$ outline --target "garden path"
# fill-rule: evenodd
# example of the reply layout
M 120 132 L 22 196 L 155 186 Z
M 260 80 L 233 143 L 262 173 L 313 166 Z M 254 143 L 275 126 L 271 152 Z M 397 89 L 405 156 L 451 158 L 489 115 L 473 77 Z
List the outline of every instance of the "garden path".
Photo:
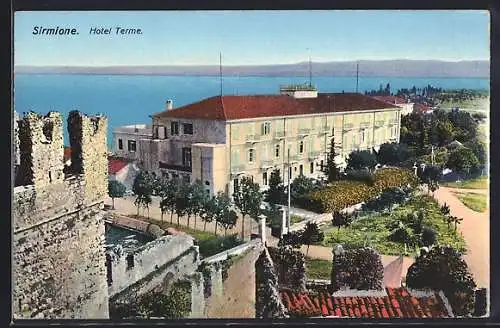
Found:
M 473 275 L 474 279 L 479 287 L 489 287 L 489 265 L 490 257 L 489 228 L 489 207 L 484 213 L 479 213 L 472 210 L 467 207 L 455 196 L 454 191 L 460 191 L 475 192 L 471 189 L 463 189 L 440 187 L 435 193 L 435 197 L 442 206 L 445 202 L 449 206 L 451 215 L 464 218 L 458 228 L 465 240 L 467 247 L 467 253 L 464 257 Z M 489 194 L 487 189 L 477 190 L 474 191 Z

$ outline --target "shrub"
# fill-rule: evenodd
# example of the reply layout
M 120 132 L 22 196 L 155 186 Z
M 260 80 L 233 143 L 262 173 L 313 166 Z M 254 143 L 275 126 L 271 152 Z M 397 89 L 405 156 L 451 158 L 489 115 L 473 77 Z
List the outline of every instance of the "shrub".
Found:
M 347 172 L 346 173 L 345 179 L 350 180 L 363 182 L 369 185 L 373 185 L 375 181 L 375 175 L 371 171 L 364 169 L 360 169 L 362 170 L 351 170 Z
M 289 232 L 291 233 L 284 234 L 278 243 L 278 247 L 285 246 L 290 246 L 294 248 L 300 248 L 302 244 L 302 237 L 300 232 Z
M 431 248 L 429 252 L 421 254 L 409 268 L 406 280 L 408 286 L 415 289 L 423 289 L 428 288 L 436 290 L 442 290 L 449 301 L 455 315 L 464 316 L 470 315 L 474 309 L 474 292 L 476 285 L 468 268 L 466 263 L 461 257 L 459 253 L 452 248 L 439 246 Z
M 203 240 L 199 241 L 198 246 L 199 244 L 200 255 L 203 257 L 209 257 L 219 253 L 237 246 L 244 242 L 235 235 L 231 235 L 229 236 L 223 236 L 211 239 Z
M 299 204 L 302 207 L 321 213 L 339 211 L 351 206 L 368 200 L 378 195 L 384 190 L 394 187 L 403 187 L 409 185 L 415 188 L 418 184 L 418 180 L 411 170 L 402 168 L 388 168 L 375 171 L 375 182 L 373 187 L 359 181 L 338 181 L 323 189 L 315 192 L 309 197 L 302 198 Z
M 405 189 L 398 187 L 390 188 L 383 191 L 379 196 L 368 201 L 363 205 L 363 210 L 372 211 L 379 211 L 383 210 L 387 208 L 391 209 L 394 204 L 400 204 L 404 202 L 409 195 L 407 194 L 411 192 L 411 190 Z
M 422 234 L 421 238 L 422 246 L 424 246 L 428 247 L 436 244 L 437 240 L 437 234 L 436 230 L 430 227 L 424 226 L 422 230 Z
M 341 255 L 334 255 L 332 269 L 332 286 L 333 290 L 338 290 L 342 288 L 346 288 L 361 290 L 382 290 L 383 276 L 383 267 L 380 256 L 374 249 L 365 247 L 359 248 L 351 248 L 343 250 Z
M 290 186 L 291 198 L 291 202 L 295 203 L 300 197 L 306 196 L 317 190 L 317 185 L 314 179 L 306 177 L 304 175 L 300 175 L 294 179 Z
M 275 248 L 269 247 L 268 250 L 274 263 L 274 267 L 278 278 L 278 283 L 280 287 L 285 287 L 294 290 L 305 290 L 306 278 L 305 256 L 298 250 L 296 250 L 289 246 Z

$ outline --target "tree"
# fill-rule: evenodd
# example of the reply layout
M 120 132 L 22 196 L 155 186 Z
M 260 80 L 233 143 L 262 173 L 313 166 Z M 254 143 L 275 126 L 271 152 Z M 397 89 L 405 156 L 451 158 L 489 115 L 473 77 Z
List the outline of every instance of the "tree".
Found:
M 240 211 L 242 215 L 242 238 L 244 241 L 244 229 L 245 217 L 248 215 L 253 218 L 256 219 L 260 213 L 260 206 L 261 206 L 263 197 L 258 184 L 253 182 L 251 178 L 247 177 L 243 177 L 240 182 L 238 187 L 236 191 L 233 195 L 234 202 L 237 207 Z
M 405 144 L 391 143 L 385 143 L 381 145 L 377 154 L 377 159 L 380 164 L 385 165 L 398 165 L 405 161 L 409 158 L 409 152 L 408 148 Z
M 194 225 L 196 229 L 197 217 L 199 216 L 203 209 L 203 207 L 206 202 L 208 198 L 207 194 L 205 190 L 205 189 L 201 183 L 201 181 L 196 181 L 194 185 L 193 184 L 191 204 L 194 208 L 194 212 L 195 220 Z
M 427 165 L 423 170 L 417 171 L 417 173 L 421 182 L 422 183 L 427 185 L 428 188 L 432 193 L 434 197 L 434 193 L 439 187 L 439 180 L 441 179 L 442 173 L 441 169 L 437 166 L 433 165 Z
M 178 181 L 174 180 L 161 179 L 158 184 L 158 188 L 157 193 L 161 198 L 160 202 L 161 218 L 163 222 L 163 217 L 166 212 L 170 212 L 170 224 L 173 220 L 173 213 L 175 212 L 176 198 L 177 189 L 178 189 L 177 182 Z
M 448 121 L 439 121 L 437 124 L 436 130 L 438 142 L 439 146 L 443 146 L 446 145 L 452 141 L 453 141 L 454 135 L 454 128 L 452 123 Z
M 347 160 L 347 165 L 346 170 L 357 170 L 364 169 L 373 170 L 377 163 L 375 155 L 371 152 L 367 150 L 360 151 L 355 151 L 351 152 Z
M 294 179 L 290 186 L 291 197 L 291 201 L 295 203 L 297 200 L 303 196 L 308 195 L 315 191 L 317 187 L 314 180 L 315 179 L 309 178 L 303 175 L 300 175 Z
M 238 217 L 237 213 L 234 210 L 230 209 L 220 218 L 219 222 L 220 224 L 224 229 L 224 234 L 226 237 L 227 233 L 227 230 L 232 228 L 236 225 Z
M 302 244 L 302 237 L 300 232 L 294 231 L 296 232 L 290 232 L 286 234 L 285 233 L 279 241 L 278 244 L 279 247 L 286 246 L 290 246 L 293 248 L 300 248 Z
M 323 241 L 324 237 L 324 233 L 319 229 L 317 223 L 313 222 L 307 222 L 305 227 L 301 235 L 303 244 L 307 245 L 306 256 L 307 258 L 309 248 L 312 243 L 315 243 Z
M 112 209 L 115 209 L 115 206 L 114 199 L 123 197 L 126 191 L 126 187 L 120 181 L 114 180 L 109 180 L 108 183 L 108 194 L 110 198 L 111 196 L 112 202 Z
M 283 184 L 279 170 L 276 169 L 271 172 L 269 182 L 269 187 L 265 194 L 265 200 L 271 204 L 284 204 L 286 197 L 285 188 Z
M 485 164 L 487 160 L 487 155 L 486 144 L 478 139 L 475 139 L 464 143 L 464 146 L 472 151 L 478 160 L 479 165 L 485 165 Z
M 142 171 L 137 174 L 134 180 L 133 186 L 132 190 L 136 196 L 134 203 L 137 208 L 137 215 L 139 215 L 139 207 L 147 208 L 148 212 L 148 219 L 149 217 L 149 207 L 152 202 L 152 196 L 154 191 L 156 180 L 156 174 L 146 171 Z
M 330 143 L 330 150 L 328 154 L 327 163 L 327 181 L 330 182 L 337 181 L 339 178 L 340 174 L 340 170 L 337 166 L 335 161 L 336 155 L 335 145 L 335 141 L 334 137 L 332 137 Z
M 230 227 L 236 226 L 237 214 L 231 208 L 231 201 L 229 197 L 223 192 L 218 192 L 215 198 L 215 213 L 214 217 L 215 223 L 215 234 L 218 225 L 224 226 L 226 230 Z
M 332 224 L 333 226 L 338 228 L 337 236 L 337 240 L 340 241 L 339 238 L 340 228 L 343 227 L 347 227 L 351 224 L 352 220 L 350 216 L 342 212 L 336 211 L 332 213 Z
M 213 221 L 215 217 L 217 209 L 217 200 L 215 196 L 206 201 L 204 205 L 200 214 L 201 219 L 204 221 L 204 231 L 206 231 L 206 224 Z M 217 225 L 216 221 L 214 225 Z M 215 229 L 217 228 L 216 226 Z
M 465 173 L 469 174 L 470 170 L 473 170 L 477 168 L 479 164 L 479 160 L 471 149 L 464 147 L 460 147 L 453 151 L 450 155 L 447 162 L 446 166 L 451 169 L 458 172 Z
M 423 252 L 409 268 L 406 280 L 407 286 L 414 289 L 427 289 L 442 290 L 449 301 L 455 315 L 464 316 L 471 314 L 474 308 L 474 292 L 476 285 L 468 268 L 466 263 L 458 252 L 451 247 L 435 246 L 428 252 Z
M 181 225 L 180 224 L 180 217 L 185 216 L 183 215 L 187 214 L 187 210 L 189 206 L 189 200 L 187 195 L 188 193 L 188 186 L 185 184 L 181 183 L 178 187 L 175 197 L 175 210 L 177 217 L 177 226 Z

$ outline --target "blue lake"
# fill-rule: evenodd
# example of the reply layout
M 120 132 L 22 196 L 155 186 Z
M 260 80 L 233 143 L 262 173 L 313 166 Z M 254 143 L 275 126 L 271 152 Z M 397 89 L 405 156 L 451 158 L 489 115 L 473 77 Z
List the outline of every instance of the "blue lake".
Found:
M 108 116 L 108 145 L 111 144 L 112 129 L 122 125 L 150 123 L 149 115 L 163 110 L 166 99 L 172 99 L 176 107 L 220 94 L 220 81 L 218 77 L 195 76 L 154 76 L 132 75 L 58 75 L 16 74 L 14 81 L 14 108 L 20 113 L 32 111 L 44 114 L 50 111 L 60 111 L 65 117 L 70 111 L 76 109 L 88 114 L 102 113 Z M 489 89 L 489 79 L 471 78 L 419 78 L 359 77 L 359 91 L 378 89 L 380 84 L 384 86 L 389 82 L 393 91 L 414 86 L 422 88 L 429 84 L 446 89 L 458 88 L 477 89 Z M 306 77 L 223 77 L 223 94 L 269 94 L 278 93 L 280 84 L 299 83 L 308 82 Z M 355 77 L 314 77 L 313 82 L 321 92 L 355 92 L 356 82 Z M 65 131 L 65 142 L 68 143 L 67 131 Z

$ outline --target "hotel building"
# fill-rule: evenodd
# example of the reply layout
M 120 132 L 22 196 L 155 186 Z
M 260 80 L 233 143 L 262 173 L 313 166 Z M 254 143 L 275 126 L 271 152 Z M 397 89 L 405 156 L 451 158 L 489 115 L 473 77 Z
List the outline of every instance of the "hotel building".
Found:
M 138 139 L 140 163 L 144 169 L 154 171 L 168 178 L 181 178 L 188 182 L 201 181 L 210 195 L 223 190 L 231 195 L 241 176 L 251 176 L 263 189 L 267 188 L 271 172 L 278 168 L 285 183 L 301 174 L 310 177 L 323 176 L 321 169 L 326 164 L 332 136 L 335 140 L 338 166 L 345 166 L 345 159 L 354 150 L 372 150 L 387 142 L 399 142 L 401 107 L 357 93 L 318 93 L 316 89 L 309 86 L 283 86 L 279 95 L 216 96 L 177 108 L 172 108 L 172 101 L 168 102 L 165 110 L 152 115 L 152 137 Z

